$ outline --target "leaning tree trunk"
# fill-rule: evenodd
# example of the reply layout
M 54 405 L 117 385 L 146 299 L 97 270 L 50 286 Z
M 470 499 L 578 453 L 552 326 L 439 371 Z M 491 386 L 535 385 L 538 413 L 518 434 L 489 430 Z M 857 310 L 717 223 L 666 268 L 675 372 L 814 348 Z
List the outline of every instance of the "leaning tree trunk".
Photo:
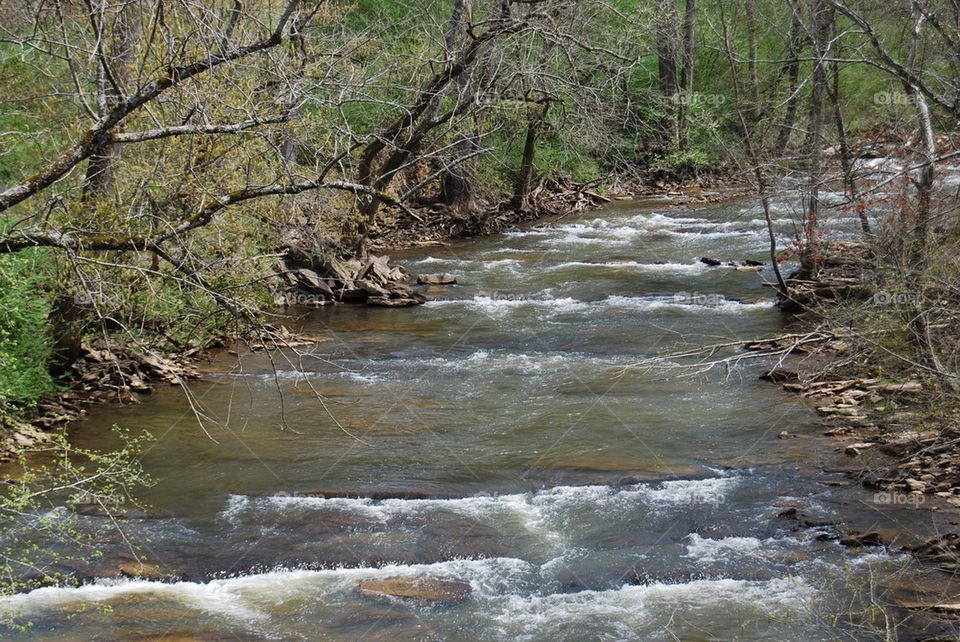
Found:
M 762 118 L 762 109 L 760 97 L 760 89 L 758 61 L 757 24 L 755 8 L 755 0 L 745 0 L 744 6 L 747 26 L 748 69 L 750 80 L 750 93 L 754 122 L 760 122 Z
M 720 14 L 725 55 L 730 68 L 735 110 L 738 119 L 748 158 L 756 184 L 756 190 L 762 204 L 769 240 L 769 254 L 773 271 L 777 282 L 777 290 L 782 301 L 790 301 L 790 292 L 779 265 L 778 246 L 772 216 L 768 183 L 764 172 L 762 160 L 755 142 L 755 131 L 746 117 L 743 102 L 743 93 L 740 83 L 736 57 L 732 42 L 732 37 L 721 3 Z

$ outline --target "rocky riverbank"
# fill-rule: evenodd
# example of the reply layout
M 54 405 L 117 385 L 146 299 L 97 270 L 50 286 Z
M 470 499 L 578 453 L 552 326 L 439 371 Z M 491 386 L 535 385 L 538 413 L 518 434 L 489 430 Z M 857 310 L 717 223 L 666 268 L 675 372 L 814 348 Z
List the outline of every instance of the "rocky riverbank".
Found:
M 888 299 L 897 300 L 898 296 L 884 289 L 870 267 L 868 249 L 861 244 L 832 244 L 815 276 L 803 270 L 787 279 L 790 295 L 779 300 L 782 310 L 797 315 L 814 340 L 800 344 L 791 338 L 752 346 L 790 356 L 790 367 L 773 369 L 765 376 L 812 403 L 822 417 L 825 435 L 837 440 L 846 456 L 858 463 L 857 477 L 869 488 L 912 495 L 920 503 L 922 497 L 939 497 L 960 508 L 960 407 L 951 377 L 898 354 L 892 362 L 900 367 L 871 362 L 869 354 L 891 350 L 881 343 L 888 332 L 883 326 L 854 328 L 849 320 L 858 310 L 865 316 L 872 307 L 889 307 Z M 902 322 L 891 314 L 890 323 L 905 325 L 911 311 L 905 309 Z
M 899 542 L 900 528 L 870 528 L 849 532 L 838 541 L 848 546 L 887 546 L 910 554 L 953 577 L 960 569 L 960 408 L 953 380 L 934 367 L 897 355 L 881 362 L 875 355 L 892 352 L 887 336 L 909 325 L 910 310 L 898 315 L 890 304 L 914 300 L 889 291 L 891 284 L 874 271 L 871 253 L 863 244 L 829 244 L 818 271 L 802 270 L 787 279 L 790 295 L 779 299 L 782 310 L 797 317 L 800 331 L 781 338 L 747 345 L 748 349 L 777 356 L 779 366 L 762 375 L 810 404 L 820 416 L 821 434 L 833 444 L 834 458 L 825 455 L 825 467 L 844 472 L 853 482 L 872 492 L 875 509 L 897 508 L 936 512 L 940 525 L 935 535 L 918 541 Z M 909 612 L 921 611 L 934 619 L 955 617 L 958 610 L 945 580 L 942 593 L 932 589 L 920 599 L 900 601 Z M 883 308 L 885 324 L 875 320 L 877 306 Z M 803 516 L 788 512 L 783 516 L 803 522 Z M 959 303 L 950 296 L 940 303 L 945 306 Z M 784 430 L 779 438 L 790 439 L 795 436 Z

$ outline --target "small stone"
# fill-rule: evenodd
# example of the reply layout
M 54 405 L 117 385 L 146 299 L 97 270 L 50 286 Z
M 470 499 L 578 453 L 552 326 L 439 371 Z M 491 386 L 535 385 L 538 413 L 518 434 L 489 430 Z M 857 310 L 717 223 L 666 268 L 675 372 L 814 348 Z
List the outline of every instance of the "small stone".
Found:
M 926 488 L 926 484 L 916 479 L 910 478 L 905 480 L 905 483 L 911 491 L 916 491 L 923 492 Z
M 863 450 L 871 447 L 877 444 L 870 442 L 860 442 L 848 445 L 845 449 L 845 454 L 852 457 L 859 456 Z

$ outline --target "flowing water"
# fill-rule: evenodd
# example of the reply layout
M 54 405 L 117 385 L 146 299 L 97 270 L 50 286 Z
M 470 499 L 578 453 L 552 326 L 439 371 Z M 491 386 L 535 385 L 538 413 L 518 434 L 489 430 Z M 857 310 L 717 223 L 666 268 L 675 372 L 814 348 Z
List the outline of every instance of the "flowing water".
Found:
M 834 615 L 856 607 L 862 589 L 902 566 L 902 559 L 879 550 L 853 551 L 821 537 L 830 527 L 802 529 L 777 514 L 790 505 L 833 519 L 849 504 L 849 492 L 823 482 L 839 478 L 816 469 L 815 413 L 773 385 L 759 381 L 757 364 L 690 374 L 674 368 L 651 368 L 647 359 L 701 345 L 777 333 L 785 322 L 772 303 L 769 264 L 761 274 L 701 264 L 697 257 L 766 260 L 761 211 L 746 201 L 685 208 L 657 201 L 618 203 L 595 212 L 487 239 L 402 253 L 394 258 L 414 272 L 452 272 L 461 285 L 427 291 L 435 300 L 418 308 L 397 310 L 342 306 L 308 312 L 301 325 L 319 342 L 296 353 L 219 355 L 193 389 L 193 406 L 176 387 L 157 391 L 135 406 L 99 408 L 75 433 L 84 446 L 109 447 L 112 425 L 149 429 L 156 438 L 143 460 L 157 483 L 143 497 L 150 509 L 123 522 L 124 534 L 176 581 L 116 579 L 116 565 L 125 548 L 120 537 L 103 543 L 107 556 L 84 571 L 93 579 L 79 588 L 46 588 L 6 600 L 6 607 L 35 623 L 23 637 L 56 640 L 179 638 L 175 639 L 403 640 L 836 639 Z M 464 603 L 442 605 L 365 597 L 358 589 L 361 580 L 399 577 L 461 579 L 473 589 Z M 793 201 L 776 202 L 777 228 L 786 240 L 794 231 Z M 831 230 L 842 237 L 856 231 L 853 220 L 837 216 Z M 104 517 L 93 511 L 79 517 L 79 528 L 101 524 Z M 203 431 L 191 407 L 204 412 Z M 778 440 L 785 429 L 799 438 Z

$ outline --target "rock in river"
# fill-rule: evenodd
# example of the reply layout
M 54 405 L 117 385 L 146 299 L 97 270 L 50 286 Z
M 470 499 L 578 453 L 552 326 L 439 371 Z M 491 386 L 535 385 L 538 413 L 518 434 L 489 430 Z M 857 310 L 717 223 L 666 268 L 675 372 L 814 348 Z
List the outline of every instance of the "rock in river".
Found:
M 471 586 L 466 582 L 455 579 L 446 579 L 403 577 L 393 577 L 381 580 L 371 579 L 361 581 L 359 589 L 364 596 L 375 598 L 392 597 L 402 598 L 427 603 L 436 603 L 453 604 L 462 602 L 468 598 L 471 592 Z
M 419 305 L 423 302 L 419 300 L 411 298 L 397 298 L 375 297 L 369 297 L 366 302 L 369 306 L 388 307 L 407 307 Z
M 457 284 L 457 279 L 454 275 L 446 273 L 440 274 L 419 274 L 417 278 L 418 284 L 425 285 L 453 285 Z

